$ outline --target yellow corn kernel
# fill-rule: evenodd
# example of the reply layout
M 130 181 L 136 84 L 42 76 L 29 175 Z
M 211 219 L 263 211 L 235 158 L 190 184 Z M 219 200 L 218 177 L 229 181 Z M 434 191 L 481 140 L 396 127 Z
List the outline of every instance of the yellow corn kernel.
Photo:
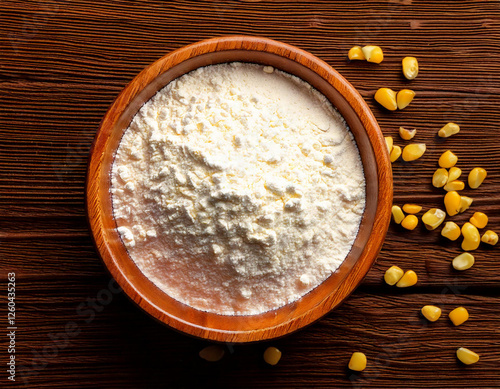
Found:
M 455 326 L 458 326 L 462 324 L 469 319 L 469 314 L 467 310 L 463 307 L 458 307 L 449 313 L 449 317 Z
M 444 220 L 446 216 L 445 212 L 437 208 L 433 208 L 429 210 L 422 216 L 422 221 L 427 229 L 429 230 L 433 230 L 437 228 Z
M 418 218 L 414 215 L 407 215 L 403 220 L 401 223 L 401 226 L 406 229 L 409 230 L 413 230 L 417 227 L 418 223 Z
M 387 109 L 391 111 L 395 111 L 397 109 L 396 92 L 395 92 L 389 88 L 381 88 L 376 91 L 374 98 L 377 102 Z
M 449 150 L 447 150 L 440 156 L 439 161 L 439 166 L 443 168 L 450 168 L 454 166 L 458 160 L 458 157 Z
M 448 223 L 447 221 L 441 232 L 441 235 L 452 241 L 456 240 L 460 237 L 461 233 L 461 229 L 460 228 L 456 223 L 449 221 Z
M 492 245 L 496 245 L 498 242 L 499 238 L 497 234 L 493 231 L 491 230 L 487 230 L 483 235 L 480 240 L 484 243 Z
M 448 123 L 444 126 L 438 131 L 438 136 L 444 138 L 450 137 L 452 135 L 456 134 L 460 131 L 460 127 L 456 124 L 452 122 Z
M 481 212 L 475 212 L 469 221 L 476 227 L 480 229 L 485 228 L 488 222 L 488 218 L 487 215 Z
M 415 144 L 410 144 L 404 147 L 402 155 L 404 161 L 413 161 L 419 159 L 425 153 L 426 149 L 426 145 L 423 143 L 413 143 Z
M 432 183 L 434 187 L 439 188 L 443 187 L 447 183 L 449 175 L 448 171 L 446 169 L 442 168 L 438 168 L 433 174 Z
M 402 61 L 402 70 L 404 75 L 408 80 L 412 80 L 416 78 L 418 74 L 419 68 L 417 59 L 414 57 L 404 57 Z
M 362 51 L 364 56 L 368 62 L 376 63 L 378 64 L 382 62 L 384 57 L 382 49 L 378 46 L 363 46 Z
M 403 211 L 409 214 L 415 214 L 420 212 L 422 208 L 423 207 L 416 204 L 406 204 L 404 205 L 403 206 Z
M 404 275 L 404 271 L 400 268 L 397 266 L 392 266 L 388 269 L 387 269 L 384 275 L 384 280 L 388 285 L 392 286 L 396 284 L 403 276 Z
M 415 96 L 415 92 L 413 90 L 407 89 L 402 89 L 397 93 L 396 98 L 398 109 L 402 110 L 403 109 L 405 108 L 411 103 Z
M 390 154 L 390 161 L 393 162 L 397 161 L 401 155 L 402 151 L 400 147 L 396 145 L 394 145 L 392 150 Z
M 427 306 L 422 307 L 421 312 L 424 317 L 429 321 L 434 322 L 438 320 L 441 315 L 442 312 L 440 308 L 435 306 L 429 305 L 425 305 Z
M 473 199 L 469 197 L 465 196 L 461 196 L 460 206 L 459 209 L 459 213 L 463 213 L 464 212 L 469 208 L 473 201 Z
M 476 189 L 481 185 L 485 178 L 486 178 L 487 174 L 486 170 L 482 168 L 475 168 L 469 173 L 468 180 L 469 188 Z
M 199 352 L 199 356 L 203 359 L 210 362 L 216 362 L 223 358 L 225 352 L 223 348 L 221 346 L 217 345 L 212 345 L 207 347 L 206 347 Z
M 393 147 L 393 138 L 389 136 L 390 137 L 386 137 L 383 139 L 385 139 L 388 150 L 388 153 L 391 154 Z
M 461 230 L 463 235 L 464 239 L 461 246 L 464 251 L 470 251 L 475 250 L 479 247 L 480 241 L 480 235 L 476 227 L 468 222 L 463 225 Z
M 456 181 L 448 182 L 443 188 L 444 190 L 449 191 L 456 191 L 463 190 L 465 187 L 465 185 L 463 181 L 455 180 Z
M 445 195 L 444 200 L 444 204 L 447 212 L 449 216 L 453 216 L 457 214 L 458 214 L 458 210 L 460 205 L 461 196 L 455 191 L 450 191 Z
M 415 129 L 407 129 L 403 127 L 400 127 L 399 129 L 399 133 L 400 137 L 404 140 L 411 140 L 416 134 L 417 130 Z
M 349 50 L 348 55 L 349 60 L 365 60 L 365 56 L 364 55 L 361 47 L 359 46 L 354 46 Z
M 402 278 L 397 282 L 396 286 L 401 288 L 405 287 L 409 287 L 414 285 L 417 283 L 418 279 L 417 275 L 413 270 L 409 270 L 404 273 L 404 274 Z
M 281 358 L 282 354 L 280 350 L 275 347 L 268 347 L 265 351 L 263 355 L 263 357 L 266 363 L 270 365 L 276 365 L 279 361 Z
M 392 213 L 393 219 L 396 224 L 400 224 L 403 220 L 405 217 L 405 216 L 403 212 L 399 206 L 395 205 L 393 205 L 392 208 Z
M 448 176 L 448 183 L 452 182 L 456 180 L 460 177 L 462 172 L 460 168 L 454 166 L 449 169 Z
M 452 265 L 455 270 L 457 270 L 461 271 L 466 270 L 472 267 L 473 266 L 475 261 L 474 256 L 469 253 L 462 253 L 454 258 L 452 261 Z
M 463 363 L 467 365 L 470 365 L 475 363 L 479 361 L 480 358 L 479 355 L 472 351 L 466 348 L 462 347 L 457 349 L 456 354 L 458 359 Z
M 367 359 L 365 354 L 360 352 L 354 352 L 351 357 L 348 366 L 349 369 L 355 371 L 362 371 L 366 368 L 367 364 Z

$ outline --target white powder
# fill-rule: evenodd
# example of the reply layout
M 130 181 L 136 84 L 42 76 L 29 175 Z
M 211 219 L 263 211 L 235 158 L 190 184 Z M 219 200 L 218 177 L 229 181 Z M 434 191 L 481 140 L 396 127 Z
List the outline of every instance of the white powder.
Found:
M 355 142 L 343 119 L 324 96 L 300 79 L 272 68 L 252 64 L 232 63 L 200 68 L 171 82 L 141 108 L 124 134 L 112 169 L 113 205 L 119 232 L 130 256 L 145 275 L 171 297 L 198 309 L 227 315 L 249 315 L 275 309 L 299 298 L 320 284 L 341 264 L 350 250 L 358 230 L 365 204 L 365 185 L 362 165 Z

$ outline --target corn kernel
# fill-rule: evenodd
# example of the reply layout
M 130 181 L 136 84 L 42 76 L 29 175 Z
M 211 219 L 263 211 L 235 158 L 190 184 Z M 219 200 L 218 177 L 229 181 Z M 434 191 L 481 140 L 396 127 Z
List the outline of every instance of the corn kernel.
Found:
M 403 207 L 403 211 L 409 214 L 415 214 L 420 212 L 422 208 L 423 207 L 415 204 L 405 204 Z
M 397 94 L 396 98 L 398 109 L 400 109 L 401 110 L 405 108 L 411 103 L 415 96 L 415 92 L 413 90 L 407 89 L 401 89 Z
M 450 191 L 445 195 L 444 200 L 444 204 L 447 212 L 449 216 L 453 216 L 457 214 L 458 214 L 458 210 L 460 205 L 461 196 L 455 191 Z
M 454 166 L 458 160 L 458 157 L 449 150 L 447 150 L 440 156 L 439 161 L 439 166 L 443 168 L 450 168 Z
M 469 173 L 468 180 L 469 188 L 476 189 L 481 185 L 485 178 L 486 178 L 487 174 L 486 170 L 482 168 L 475 168 Z
M 377 102 L 387 109 L 391 111 L 395 111 L 397 109 L 396 92 L 388 88 L 381 88 L 376 91 L 374 98 Z
M 418 74 L 419 68 L 417 59 L 414 57 L 404 57 L 402 61 L 402 70 L 404 75 L 408 80 L 412 80 L 416 78 Z
M 409 287 L 414 285 L 417 283 L 418 279 L 417 275 L 413 270 L 409 270 L 404 273 L 404 274 L 402 278 L 397 282 L 396 286 L 401 288 L 405 287 Z
M 354 46 L 349 50 L 348 55 L 349 60 L 365 60 L 365 57 L 360 46 Z
M 416 134 L 417 130 L 415 129 L 406 129 L 402 127 L 399 128 L 399 133 L 400 137 L 404 140 L 411 140 Z
M 390 154 L 390 161 L 393 162 L 397 161 L 401 155 L 402 151 L 400 147 L 396 145 L 394 145 L 392 150 Z
M 418 224 L 418 218 L 414 215 L 407 215 L 403 220 L 400 225 L 404 228 L 408 230 L 414 230 Z
M 415 144 L 410 144 L 404 147 L 402 155 L 404 161 L 413 161 L 418 159 L 425 153 L 426 149 L 426 145 L 423 143 L 413 143 Z
M 473 266 L 475 261 L 474 256 L 469 253 L 462 253 L 454 258 L 452 261 L 452 265 L 455 270 L 457 270 L 461 271 L 466 270 L 472 267 Z
M 465 251 L 470 251 L 475 250 L 479 247 L 480 241 L 480 236 L 477 228 L 473 225 L 468 222 L 463 225 L 461 230 L 464 237 L 461 248 Z
M 449 122 L 451 123 L 448 123 L 444 126 L 438 131 L 438 136 L 444 138 L 446 138 L 458 133 L 460 131 L 460 127 L 457 124 Z
M 455 326 L 458 326 L 462 324 L 469 319 L 469 314 L 467 310 L 463 307 L 458 307 L 449 313 L 449 317 Z
M 465 196 L 461 196 L 460 206 L 459 209 L 459 213 L 463 213 L 464 212 L 469 208 L 473 201 L 473 199 L 469 197 Z
M 476 227 L 480 229 L 485 228 L 488 222 L 488 218 L 487 215 L 481 212 L 475 212 L 469 221 Z
M 447 183 L 449 175 L 448 171 L 446 169 L 442 168 L 438 168 L 433 174 L 432 183 L 434 187 L 439 188 L 443 187 Z
M 396 224 L 400 224 L 405 217 L 404 213 L 403 212 L 399 206 L 395 205 L 393 205 L 392 208 L 392 213 L 393 219 Z
M 449 191 L 457 191 L 462 190 L 466 187 L 465 186 L 464 182 L 458 180 L 454 180 L 456 181 L 448 182 L 443 188 L 444 190 Z
M 393 138 L 391 137 L 387 137 L 383 138 L 385 139 L 388 150 L 389 155 L 391 154 L 393 147 Z
M 467 365 L 470 365 L 475 363 L 479 361 L 480 358 L 479 355 L 472 351 L 466 348 L 460 347 L 462 348 L 457 349 L 456 354 L 458 359 L 463 363 Z
M 425 305 L 421 310 L 422 315 L 429 321 L 434 322 L 438 320 L 441 315 L 442 312 L 440 308 L 435 306 L 429 305 Z
M 456 180 L 460 177 L 462 172 L 460 168 L 454 166 L 449 169 L 448 176 L 448 183 L 452 182 Z
M 348 366 L 349 369 L 355 371 L 362 371 L 366 368 L 367 364 L 367 359 L 365 354 L 360 352 L 354 352 L 351 357 Z
M 460 227 L 455 223 L 450 221 L 448 223 L 447 221 L 441 232 L 441 235 L 452 241 L 456 240 L 460 237 L 461 233 Z
M 387 269 L 384 275 L 384 279 L 387 284 L 392 286 L 396 284 L 403 276 L 404 275 L 404 271 L 400 268 L 397 266 L 392 266 L 388 269 Z
M 433 230 L 437 228 L 444 220 L 446 216 L 445 212 L 437 208 L 433 208 L 429 210 L 422 216 L 422 221 L 427 229 L 429 230 Z
M 263 357 L 266 363 L 273 366 L 277 364 L 281 358 L 282 354 L 280 350 L 275 347 L 268 347 L 265 351 L 263 355 Z
M 216 362 L 223 358 L 225 352 L 223 348 L 221 346 L 217 345 L 212 345 L 207 347 L 206 347 L 199 352 L 199 356 L 203 359 L 210 362 Z
M 496 245 L 498 242 L 499 238 L 497 234 L 493 231 L 491 230 L 487 230 L 483 235 L 480 240 L 484 243 L 492 245 Z
M 382 62 L 383 58 L 384 58 L 382 49 L 378 46 L 363 46 L 362 51 L 364 56 L 368 62 L 376 63 L 378 64 Z

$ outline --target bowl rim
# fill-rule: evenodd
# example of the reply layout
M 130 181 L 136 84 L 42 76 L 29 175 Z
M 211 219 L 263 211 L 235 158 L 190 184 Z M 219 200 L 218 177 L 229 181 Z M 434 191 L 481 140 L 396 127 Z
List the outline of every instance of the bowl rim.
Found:
M 88 221 L 95 246 L 106 267 L 128 297 L 154 318 L 175 329 L 193 336 L 220 342 L 245 343 L 272 339 L 289 334 L 314 322 L 329 312 L 347 298 L 361 282 L 375 261 L 384 241 L 390 221 L 392 198 L 392 170 L 384 137 L 371 110 L 355 88 L 328 64 L 308 52 L 287 44 L 266 38 L 236 35 L 208 39 L 185 46 L 167 54 L 144 69 L 123 89 L 106 113 L 99 126 L 89 156 L 86 181 L 85 199 Z M 308 308 L 303 308 L 299 316 L 281 315 L 282 321 L 276 323 L 276 312 L 272 311 L 257 315 L 245 316 L 231 316 L 208 314 L 176 301 L 163 304 L 164 299 L 173 299 L 167 296 L 156 287 L 146 292 L 138 286 L 140 282 L 151 283 L 148 279 L 142 280 L 139 274 L 126 274 L 135 264 L 129 256 L 125 269 L 123 257 L 116 254 L 116 244 L 123 246 L 122 242 L 116 243 L 117 233 L 109 219 L 105 212 L 106 196 L 111 197 L 109 190 L 109 171 L 105 171 L 106 158 L 114 158 L 105 151 L 112 134 L 125 129 L 117 129 L 117 123 L 141 92 L 161 76 L 185 61 L 193 60 L 207 54 L 237 52 L 267 53 L 292 61 L 317 74 L 346 99 L 357 116 L 367 134 L 376 164 L 377 188 L 377 198 L 374 219 L 370 234 L 356 261 L 344 276 L 342 283 L 325 298 Z M 250 318 L 260 316 L 268 318 L 271 326 L 257 329 L 232 327 L 225 324 L 221 327 L 214 326 L 214 321 L 239 323 L 231 317 Z M 183 307 L 175 307 L 177 314 L 172 314 L 167 308 L 179 303 Z M 136 113 L 138 107 L 131 110 Z

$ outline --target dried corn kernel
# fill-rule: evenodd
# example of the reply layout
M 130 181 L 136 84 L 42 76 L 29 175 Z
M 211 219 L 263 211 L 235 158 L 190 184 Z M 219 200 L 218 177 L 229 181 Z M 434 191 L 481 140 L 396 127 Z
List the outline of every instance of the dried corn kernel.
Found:
M 486 170 L 482 168 L 475 168 L 469 173 L 468 180 L 469 188 L 476 189 L 481 185 L 485 178 L 486 178 L 487 174 Z
M 465 251 L 470 251 L 475 250 L 479 247 L 480 241 L 480 235 L 476 227 L 468 222 L 463 225 L 461 230 L 464 237 L 461 248 Z
M 448 183 L 452 182 L 456 180 L 460 177 L 462 172 L 460 168 L 454 166 L 449 169 L 448 176 Z
M 438 168 L 433 174 L 432 183 L 434 187 L 439 188 L 443 187 L 447 183 L 449 175 L 448 171 L 446 169 L 442 168 Z
M 461 196 L 460 206 L 459 209 L 459 213 L 463 213 L 464 212 L 469 208 L 473 201 L 473 199 L 469 197 L 465 196 Z
M 404 275 L 404 271 L 400 268 L 397 266 L 392 266 L 388 269 L 387 269 L 384 275 L 384 279 L 387 284 L 392 286 L 396 284 L 403 276 Z
M 268 347 L 265 351 L 263 355 L 263 357 L 266 363 L 270 365 L 276 365 L 279 361 L 281 358 L 282 354 L 280 350 L 275 347 Z
M 455 191 L 462 190 L 466 187 L 465 186 L 464 182 L 458 180 L 454 180 L 456 181 L 448 182 L 443 188 L 444 190 L 449 191 Z
M 456 354 L 458 359 L 463 363 L 467 365 L 470 365 L 475 363 L 479 361 L 480 358 L 479 355 L 472 351 L 466 348 L 460 347 L 462 348 L 457 349 Z
M 224 349 L 220 346 L 216 345 L 212 345 L 207 347 L 206 347 L 199 352 L 199 356 L 203 359 L 210 362 L 216 362 L 223 358 L 225 352 Z
M 393 162 L 397 161 L 401 155 L 402 151 L 400 147 L 396 145 L 394 145 L 392 150 L 390 154 L 390 161 Z
M 349 369 L 355 371 L 362 371 L 366 368 L 367 364 L 367 359 L 365 354 L 360 352 L 354 352 L 351 357 L 348 366 Z
M 483 235 L 480 240 L 484 243 L 492 245 L 496 245 L 498 242 L 499 238 L 497 234 L 493 231 L 491 230 L 487 230 Z
M 445 195 L 444 200 L 444 204 L 447 212 L 449 216 L 453 216 L 457 214 L 458 214 L 458 210 L 460 205 L 461 197 L 456 191 L 450 191 Z
M 427 306 L 422 307 L 421 312 L 424 317 L 429 321 L 434 322 L 438 320 L 441 315 L 442 312 L 440 308 L 435 306 L 429 305 L 425 305 Z
M 455 326 L 458 326 L 462 324 L 469 319 L 469 314 L 467 310 L 463 307 L 458 307 L 449 313 L 449 317 Z
M 416 78 L 418 74 L 419 68 L 417 59 L 414 57 L 404 57 L 402 61 L 402 70 L 404 75 L 408 80 L 412 80 Z
M 415 129 L 406 129 L 402 127 L 399 128 L 399 133 L 400 137 L 404 140 L 411 140 L 416 134 L 417 130 Z
M 402 155 L 404 161 L 413 161 L 418 159 L 425 153 L 426 149 L 426 145 L 423 143 L 413 143 L 415 144 L 410 144 L 404 147 Z
M 362 52 L 364 56 L 368 62 L 377 63 L 381 63 L 384 57 L 383 58 L 383 53 L 382 49 L 378 46 L 365 46 L 362 48 Z
M 481 212 L 475 212 L 469 221 L 476 227 L 481 229 L 485 227 L 486 227 L 487 223 L 488 223 L 488 219 L 487 215 Z
M 441 235 L 452 241 L 456 240 L 460 237 L 461 233 L 460 227 L 455 223 L 450 221 L 448 223 L 447 221 L 441 232 Z
M 474 256 L 469 253 L 462 253 L 454 258 L 452 262 L 452 265 L 455 270 L 457 270 L 461 271 L 466 270 L 472 267 L 473 266 L 475 261 Z
M 383 139 L 385 139 L 388 150 L 389 155 L 392 151 L 393 147 L 393 138 L 391 137 L 386 137 Z
M 388 88 L 380 88 L 376 92 L 374 97 L 377 102 L 387 109 L 391 111 L 397 110 L 396 92 Z
M 407 215 L 403 220 L 400 225 L 404 228 L 408 230 L 414 230 L 418 224 L 418 218 L 414 215 Z
M 422 216 L 422 221 L 427 229 L 429 230 L 433 230 L 437 228 L 444 220 L 446 216 L 445 212 L 437 208 L 433 208 L 429 210 Z
M 438 131 L 438 136 L 444 138 L 450 137 L 452 135 L 456 134 L 460 131 L 460 127 L 457 124 L 449 122 L 451 123 L 448 123 L 444 126 Z
M 443 168 L 450 168 L 454 166 L 458 160 L 458 157 L 449 150 L 447 150 L 440 156 L 439 161 L 439 166 Z
M 418 279 L 417 275 L 413 270 L 409 270 L 404 273 L 404 274 L 402 278 L 397 282 L 396 286 L 401 288 L 405 287 L 409 287 L 414 285 L 417 283 Z
M 393 205 L 392 207 L 392 211 L 393 221 L 394 219 L 395 223 L 400 224 L 404 218 L 405 216 L 403 212 L 399 206 L 395 205 Z
M 405 108 L 411 103 L 415 96 L 415 92 L 413 90 L 407 89 L 402 89 L 397 93 L 396 98 L 398 109 L 402 110 L 403 109 Z
M 354 46 L 349 50 L 348 55 L 349 60 L 365 60 L 365 56 L 364 55 L 361 47 L 359 46 Z
M 415 204 L 405 204 L 403 207 L 403 211 L 409 214 L 415 214 L 420 212 L 422 208 L 423 207 Z

